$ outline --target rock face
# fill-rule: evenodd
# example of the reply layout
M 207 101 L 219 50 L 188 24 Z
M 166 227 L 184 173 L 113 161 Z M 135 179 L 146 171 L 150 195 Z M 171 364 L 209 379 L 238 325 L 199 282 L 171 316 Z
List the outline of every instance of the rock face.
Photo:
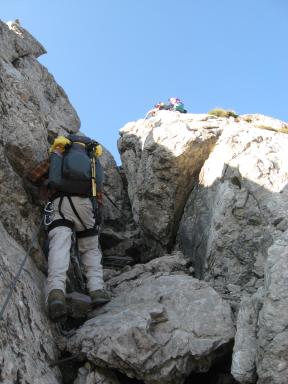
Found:
M 1 267 L 1 309 L 11 283 L 25 255 L 22 245 L 27 249 L 32 236 L 39 224 L 39 209 L 32 200 L 32 196 L 28 194 L 23 179 L 24 173 L 46 156 L 47 152 L 49 135 L 57 132 L 77 131 L 79 127 L 79 120 L 65 93 L 56 83 L 46 69 L 37 62 L 36 57 L 45 52 L 42 46 L 27 32 L 16 23 L 5 24 L 0 21 L 0 88 L 0 189 L 1 201 L 0 205 L 1 221 L 0 231 L 1 253 L 0 259 Z M 1 325 L 1 381 L 8 384 L 13 382 L 54 383 L 60 382 L 60 371 L 49 367 L 48 362 L 57 356 L 57 349 L 52 336 L 52 330 L 44 310 L 44 275 L 36 270 L 35 264 L 29 259 L 9 303 Z M 37 240 L 31 254 L 41 265 L 46 264 Z
M 52 76 L 35 58 L 45 52 L 42 46 L 17 24 L 10 23 L 10 30 L 6 24 L 0 22 L 1 37 L 0 56 L 0 84 L 1 88 L 0 107 L 0 162 L 1 166 L 0 179 L 0 188 L 1 200 L 0 207 L 1 219 L 9 233 L 17 240 L 24 242 L 31 237 L 31 233 L 34 229 L 35 213 L 29 200 L 23 182 L 23 174 L 32 169 L 35 164 L 47 156 L 48 140 L 50 135 L 58 133 L 76 132 L 79 128 L 79 120 L 65 93 L 55 82 Z
M 104 170 L 104 213 L 103 211 L 104 221 L 100 237 L 101 246 L 104 254 L 104 265 L 111 267 L 122 267 L 133 262 L 137 262 L 137 251 L 141 244 L 139 237 L 139 230 L 135 224 L 131 212 L 131 207 L 126 188 L 125 189 L 126 182 L 125 177 L 117 167 L 114 159 L 108 151 L 104 149 L 104 154 L 99 158 Z
M 196 184 L 198 174 L 204 162 L 207 158 L 221 131 L 214 118 L 207 115 L 199 116 L 188 115 L 166 111 L 160 111 L 157 116 L 148 120 L 140 120 L 135 123 L 129 123 L 120 130 L 120 137 L 118 145 L 124 170 L 128 181 L 128 192 L 132 206 L 133 215 L 141 230 L 145 243 L 149 243 L 149 254 L 159 255 L 173 247 L 178 226 L 185 203 L 191 191 Z
M 162 248 L 154 248 L 155 254 L 161 254 L 161 250 L 167 246 L 173 237 L 171 229 L 174 224 L 173 208 L 186 205 L 178 230 L 176 244 L 191 261 L 197 278 L 211 282 L 218 292 L 230 302 L 236 317 L 241 297 L 245 292 L 249 310 L 241 308 L 237 325 L 235 352 L 233 359 L 233 373 L 240 382 L 256 382 L 259 375 L 259 383 L 265 382 L 262 376 L 267 377 L 266 382 L 281 382 L 276 373 L 277 369 L 285 371 L 280 359 L 284 346 L 280 348 L 276 358 L 271 357 L 277 352 L 263 353 L 262 345 L 270 345 L 267 327 L 257 329 L 256 324 L 268 323 L 262 319 L 265 313 L 265 307 L 259 312 L 262 305 L 261 296 L 266 302 L 270 296 L 270 288 L 266 285 L 263 295 L 258 296 L 257 290 L 263 286 L 264 273 L 267 257 L 274 249 L 274 263 L 282 264 L 278 242 L 285 248 L 282 238 L 287 232 L 287 221 L 285 217 L 287 210 L 287 177 L 288 165 L 286 153 L 287 141 L 287 124 L 261 115 L 253 115 L 230 119 L 174 114 L 167 112 L 160 112 L 151 120 L 127 124 L 120 132 L 119 148 L 122 155 L 123 166 L 127 175 L 129 195 L 132 203 L 134 218 L 138 222 L 144 237 L 149 238 L 149 230 L 154 228 L 151 237 L 160 241 Z M 172 151 L 167 151 L 165 139 L 169 137 L 167 146 L 177 143 L 183 149 L 190 138 L 187 125 L 183 128 L 182 123 L 188 119 L 190 132 L 194 128 L 198 135 L 197 141 L 202 143 L 204 156 L 194 160 L 194 167 L 199 170 L 199 181 L 190 174 L 189 181 L 194 183 L 189 197 L 179 196 L 173 186 L 174 170 L 177 166 L 171 164 L 175 159 Z M 214 134 L 213 140 L 217 142 L 215 146 L 205 139 L 206 129 Z M 280 312 L 276 311 L 269 325 L 269 329 L 274 327 Z M 164 177 L 158 166 L 159 159 L 162 159 L 162 167 L 171 177 Z M 176 178 L 176 184 L 184 188 L 188 185 Z M 149 193 L 148 188 L 157 189 L 159 193 L 154 195 Z M 248 334 L 252 336 L 244 343 L 240 341 Z M 168 136 L 172 129 L 176 137 Z M 257 300 L 248 296 L 256 294 Z M 166 232 L 166 241 L 161 237 Z M 154 247 L 154 241 L 148 243 Z M 174 169 L 169 172 L 169 167 Z
M 233 358 L 231 371 L 234 377 L 241 383 L 254 383 L 256 380 L 256 363 L 257 341 L 257 333 L 259 314 L 263 301 L 263 293 L 261 288 L 253 296 L 246 295 L 242 298 L 237 321 L 237 333 L 235 337 L 235 343 L 233 353 Z
M 89 361 L 105 368 L 116 369 L 130 377 L 134 377 L 148 384 L 165 383 L 170 384 L 183 383 L 186 377 L 192 372 L 206 372 L 220 355 L 229 350 L 228 346 L 234 335 L 234 331 L 230 308 L 211 287 L 205 283 L 184 274 L 185 261 L 177 254 L 173 256 L 163 257 L 155 262 L 154 260 L 144 266 L 136 265 L 132 270 L 112 279 L 109 283 L 113 290 L 114 296 L 111 302 L 101 309 L 95 311 L 92 319 L 86 322 L 72 339 L 68 343 L 69 350 L 85 356 Z
M 265 269 L 265 292 L 262 309 L 259 315 L 259 323 L 257 337 L 257 353 L 256 360 L 257 364 L 258 384 L 264 384 L 268 383 L 275 384 L 281 384 L 287 382 L 288 372 L 288 358 L 287 354 L 288 346 L 288 335 L 287 331 L 288 319 L 287 309 L 288 301 L 288 270 L 287 257 L 288 253 L 287 246 L 287 230 L 268 250 L 268 257 Z
M 272 133 L 267 130 L 259 130 L 249 123 L 242 121 L 223 133 L 215 148 L 201 170 L 199 186 L 193 191 L 186 206 L 180 227 L 179 236 L 180 247 L 187 256 L 191 257 L 194 261 L 197 278 L 209 280 L 213 279 L 215 285 L 236 292 L 238 287 L 245 287 L 250 293 L 254 293 L 262 282 L 264 274 L 264 266 L 269 246 L 278 239 L 287 228 L 288 223 L 285 217 L 285 213 L 288 207 L 286 186 L 287 180 L 287 165 L 286 146 L 288 142 L 287 134 Z
M 159 111 L 154 117 L 129 123 L 121 129 L 118 145 L 123 165 L 119 169 L 106 149 L 101 160 L 105 173 L 104 222 L 100 238 L 104 258 L 106 283 L 113 296 L 110 303 L 89 313 L 89 320 L 72 331 L 70 322 L 57 327 L 48 321 L 44 302 L 44 286 L 47 262 L 42 249 L 43 232 L 36 240 L 1 321 L 0 334 L 0 381 L 4 383 L 26 383 L 122 384 L 136 380 L 148 384 L 197 382 L 197 375 L 210 375 L 209 383 L 236 383 L 229 372 L 240 384 L 286 384 L 288 371 L 287 340 L 288 269 L 287 265 L 288 243 L 288 195 L 287 124 L 262 115 L 247 115 L 230 118 Z M 0 247 L 0 308 L 41 220 L 41 203 L 37 192 L 27 181 L 25 176 L 37 163 L 45 158 L 51 141 L 57 134 L 78 133 L 80 124 L 79 119 L 63 90 L 36 58 L 46 51 L 19 23 L 0 23 Z M 77 360 L 69 379 L 49 363 L 69 353 Z M 219 372 L 224 359 L 225 373 Z M 80 289 L 86 281 L 78 279 Z M 80 266 L 74 275 L 81 276 Z
M 92 365 L 86 362 L 85 366 L 80 368 L 78 372 L 78 375 L 76 379 L 73 384 L 120 384 L 120 383 L 116 376 L 113 372 L 110 372 L 107 370 L 99 368 L 93 369 Z
M 287 382 L 287 349 L 288 345 L 287 324 L 287 304 L 288 296 L 287 283 L 288 279 L 287 256 L 287 249 L 285 249 L 287 242 L 287 235 L 285 232 L 279 240 L 269 248 L 267 261 L 265 271 L 265 283 L 263 288 L 258 290 L 251 298 L 246 298 L 242 300 L 237 323 L 237 332 L 236 336 L 233 356 L 232 371 L 234 377 L 241 383 L 276 384 L 283 384 Z
M 212 282 L 214 287 L 236 307 L 243 293 L 254 294 L 258 288 L 262 287 L 267 256 L 272 252 L 274 256 L 273 264 L 282 265 L 282 273 L 286 267 L 280 262 L 286 249 L 282 238 L 286 236 L 287 227 L 286 212 L 288 207 L 286 186 L 288 165 L 286 153 L 288 138 L 286 134 L 270 132 L 283 129 L 283 123 L 270 120 L 271 130 L 261 129 L 263 125 L 258 126 L 260 117 L 256 116 L 254 123 L 242 120 L 231 129 L 224 131 L 215 148 L 201 170 L 199 186 L 193 191 L 185 208 L 178 235 L 180 248 L 193 262 L 196 277 Z M 274 358 L 267 352 L 263 352 L 262 344 L 267 345 L 269 338 L 266 322 L 260 320 L 256 329 L 261 302 L 257 304 L 250 304 L 244 310 L 240 310 L 236 336 L 235 353 L 233 357 L 233 371 L 240 382 L 256 382 L 256 364 L 260 383 L 286 382 L 278 379 L 269 365 L 274 361 L 276 373 L 276 360 L 279 364 L 279 356 Z M 275 310 L 268 326 L 269 330 L 274 328 L 282 314 Z M 266 283 L 264 294 L 264 304 L 271 295 L 271 287 Z M 261 378 L 265 369 L 272 372 L 267 382 Z M 245 337 L 245 354 L 238 340 Z M 246 324 L 243 329 L 243 317 L 246 317 Z M 253 334 L 248 343 L 247 334 Z M 266 313 L 264 307 L 261 312 L 262 316 Z M 251 321 L 255 328 L 251 330 Z M 255 309 L 247 310 L 251 306 Z M 245 315 L 245 311 L 250 313 Z
M 0 212 L 1 216 L 0 229 L 0 242 L 1 246 L 0 265 L 1 278 L 0 285 L 1 309 L 11 284 L 25 255 L 24 249 L 28 248 L 41 220 L 41 213 L 38 195 L 38 191 L 34 191 L 23 176 L 28 172 L 40 161 L 47 157 L 47 153 L 51 140 L 58 134 L 76 133 L 79 129 L 80 122 L 64 91 L 55 81 L 52 75 L 35 59 L 45 52 L 44 48 L 24 29 L 17 23 L 4 23 L 0 21 L 0 190 Z M 13 382 L 48 383 L 54 384 L 61 381 L 60 370 L 49 367 L 49 361 L 57 358 L 58 350 L 51 332 L 57 332 L 47 319 L 47 315 L 44 309 L 44 274 L 37 270 L 36 265 L 45 273 L 47 268 L 47 263 L 40 246 L 36 240 L 29 259 L 12 295 L 1 325 L 0 381 L 9 384 Z M 108 167 L 106 184 L 111 184 L 111 177 L 117 182 L 119 190 L 115 190 L 114 194 L 125 200 L 121 178 L 116 179 L 116 165 L 111 165 L 107 159 L 112 158 L 106 150 L 102 162 Z M 114 221 L 117 225 L 117 216 Z
M 1 383 L 6 384 L 20 382 L 52 384 L 61 382 L 60 370 L 49 368 L 49 361 L 54 360 L 57 355 L 57 350 L 51 328 L 44 309 L 44 305 L 43 294 L 44 290 L 42 273 L 38 271 L 33 262 L 29 258 L 24 270 L 3 316 L 3 320 L 0 320 L 0 373 Z M 0 268 L 0 276 L 1 308 L 8 293 L 8 289 L 13 278 L 16 274 L 20 264 L 25 256 L 25 250 L 11 238 L 0 222 L 0 247 L 1 251 Z

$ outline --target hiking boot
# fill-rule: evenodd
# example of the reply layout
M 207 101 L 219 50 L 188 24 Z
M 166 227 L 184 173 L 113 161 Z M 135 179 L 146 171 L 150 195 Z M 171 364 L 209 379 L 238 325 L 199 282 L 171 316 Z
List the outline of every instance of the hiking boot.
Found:
M 110 301 L 111 299 L 109 294 L 106 290 L 102 289 L 103 290 L 95 290 L 90 292 L 91 302 L 92 305 L 101 305 L 106 303 Z
M 66 310 L 65 295 L 63 291 L 58 289 L 54 289 L 49 293 L 48 300 L 49 316 L 52 321 L 60 321 L 66 314 Z
M 74 319 L 83 319 L 87 316 L 88 312 L 91 308 L 90 306 L 91 304 L 91 300 L 90 296 L 74 291 L 74 292 L 66 294 L 66 302 L 67 314 L 68 316 L 73 318 Z

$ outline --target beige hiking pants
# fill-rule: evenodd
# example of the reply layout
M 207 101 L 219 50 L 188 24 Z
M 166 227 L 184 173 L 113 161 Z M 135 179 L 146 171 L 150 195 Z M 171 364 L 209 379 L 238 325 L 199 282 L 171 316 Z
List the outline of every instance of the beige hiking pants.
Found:
M 54 289 L 59 289 L 65 292 L 66 282 L 66 274 L 69 266 L 72 231 L 70 227 L 60 226 L 53 229 L 49 232 L 49 251 L 48 264 L 47 293 Z M 88 285 L 88 290 L 91 291 L 99 289 L 103 289 L 103 270 L 101 262 L 102 255 L 98 247 L 98 235 L 79 238 L 78 243 L 79 252 L 87 279 Z M 87 228 L 92 228 L 95 222 L 92 209 L 92 203 L 90 199 L 85 197 L 71 197 L 73 203 L 79 216 Z M 64 196 L 61 207 L 61 211 L 65 218 L 73 222 L 75 227 L 76 231 L 80 231 L 84 230 L 83 226 L 73 211 L 67 197 Z M 63 219 L 59 212 L 59 204 L 60 198 L 54 199 L 54 216 L 52 220 Z

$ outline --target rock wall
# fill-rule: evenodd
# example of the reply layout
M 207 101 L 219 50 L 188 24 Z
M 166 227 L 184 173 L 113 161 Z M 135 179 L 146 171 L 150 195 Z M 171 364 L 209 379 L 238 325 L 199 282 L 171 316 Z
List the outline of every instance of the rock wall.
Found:
M 104 256 L 103 261 L 105 266 L 112 267 L 122 267 L 128 264 L 134 263 L 138 260 L 142 242 L 140 238 L 139 230 L 134 221 L 132 215 L 130 202 L 128 197 L 126 183 L 127 185 L 126 177 L 116 165 L 115 161 L 111 154 L 105 149 L 101 159 L 101 163 L 104 169 L 104 207 L 103 211 L 104 221 L 100 237 L 100 242 Z
M 242 383 L 242 375 L 250 376 L 250 382 L 256 382 L 256 366 L 259 383 L 282 383 L 286 372 L 279 374 L 278 370 L 282 357 L 280 352 L 274 352 L 269 340 L 272 332 L 273 338 L 279 336 L 275 330 L 278 326 L 279 318 L 283 319 L 282 305 L 274 307 L 273 297 L 279 303 L 281 291 L 285 292 L 286 265 L 283 261 L 283 256 L 286 252 L 286 242 L 287 222 L 285 213 L 288 208 L 287 189 L 288 165 L 286 153 L 288 138 L 286 134 L 258 128 L 260 116 L 253 122 L 241 121 L 234 127 L 224 132 L 201 171 L 199 186 L 191 195 L 185 209 L 179 231 L 179 244 L 184 253 L 192 259 L 196 277 L 212 282 L 215 289 L 230 302 L 236 312 L 243 293 L 253 295 L 264 286 L 263 308 L 259 315 L 259 309 L 246 317 L 246 327 L 243 328 L 243 310 L 240 311 L 237 329 L 233 369 L 238 372 L 235 376 Z M 277 131 L 282 128 L 283 123 L 275 120 L 270 122 L 270 127 Z M 253 334 L 253 343 L 249 342 L 247 337 L 252 321 L 254 325 Z M 245 338 L 246 354 L 239 343 L 240 338 Z M 270 280 L 274 277 L 278 292 Z M 239 360 L 239 349 L 242 354 Z
M 47 155 L 49 134 L 59 132 L 76 132 L 79 127 L 79 120 L 64 92 L 55 82 L 51 74 L 35 59 L 45 52 L 44 48 L 26 31 L 16 23 L 5 24 L 0 21 L 0 91 L 0 188 L 1 200 L 0 205 L 1 221 L 0 234 L 1 250 L 0 262 L 2 275 L 1 282 L 1 308 L 7 295 L 11 283 L 25 255 L 23 247 L 27 249 L 32 237 L 40 222 L 40 211 L 24 183 L 23 175 Z M 3 383 L 22 382 L 60 383 L 60 371 L 49 367 L 49 361 L 57 357 L 57 349 L 52 335 L 53 327 L 49 324 L 44 308 L 44 275 L 36 269 L 34 262 L 29 259 L 22 274 L 21 279 L 16 286 L 1 323 L 1 378 Z M 45 266 L 46 261 L 36 240 L 31 253 L 37 263 Z
M 194 260 L 197 277 L 208 280 L 213 279 L 215 286 L 223 286 L 226 291 L 228 283 L 234 286 L 229 287 L 236 292 L 241 287 L 245 287 L 252 294 L 263 282 L 264 269 L 268 248 L 280 237 L 287 227 L 285 212 L 287 208 L 287 170 L 286 147 L 288 138 L 286 134 L 272 133 L 266 130 L 259 130 L 249 123 L 240 122 L 223 133 L 215 148 L 201 170 L 199 185 L 191 195 L 185 209 L 179 232 L 179 241 L 181 249 Z
M 54 339 L 53 329 L 49 323 L 44 307 L 44 300 L 43 296 L 44 288 L 44 282 L 43 275 L 36 267 L 32 260 L 28 259 L 19 281 L 17 284 L 2 320 L 0 320 L 0 378 L 1 383 L 8 384 L 19 382 L 56 384 L 61 382 L 61 375 L 58 369 L 53 369 L 49 367 L 49 362 L 57 358 L 57 348 Z M 7 294 L 12 280 L 15 276 L 20 265 L 25 256 L 25 251 L 7 232 L 0 222 L 0 244 L 1 254 L 0 275 L 1 309 Z
M 0 242 L 1 246 L 0 265 L 1 276 L 0 283 L 1 309 L 12 281 L 15 276 L 41 220 L 43 203 L 39 199 L 38 191 L 26 180 L 25 175 L 39 162 L 47 157 L 47 151 L 53 138 L 58 135 L 78 132 L 80 125 L 79 119 L 66 94 L 46 68 L 37 61 L 37 57 L 46 52 L 41 44 L 17 23 L 11 22 L 7 24 L 0 21 L 0 192 Z M 47 262 L 42 249 L 44 233 L 41 231 L 30 252 L 30 256 L 12 295 L 1 323 L 0 381 L 8 384 L 13 382 L 46 383 L 61 383 L 61 376 L 58 368 L 50 368 L 48 363 L 60 354 L 55 342 L 59 330 L 47 320 L 44 303 L 44 285 Z M 102 160 L 106 175 L 106 186 L 112 187 L 115 202 L 125 209 L 123 201 L 127 199 L 120 174 L 111 155 L 106 149 Z M 110 239 L 126 240 L 125 233 L 127 229 L 122 217 L 106 203 L 105 214 L 109 215 L 110 221 L 106 225 L 106 232 L 110 232 Z M 115 251 L 117 256 L 122 255 L 126 249 L 133 246 L 132 239 L 129 245 L 123 245 Z M 111 220 L 116 228 L 120 229 L 119 220 L 123 225 L 115 236 L 111 225 Z M 113 246 L 108 249 L 113 253 Z
M 182 251 L 191 261 L 195 277 L 208 282 L 229 302 L 233 312 L 237 330 L 235 348 L 233 356 L 232 373 L 240 383 L 285 383 L 287 359 L 284 352 L 286 345 L 285 327 L 288 321 L 280 308 L 284 308 L 287 290 L 285 281 L 286 271 L 285 259 L 287 223 L 285 212 L 287 212 L 287 193 L 288 165 L 286 149 L 288 143 L 287 124 L 275 119 L 260 115 L 246 115 L 235 118 L 219 118 L 207 115 L 197 115 L 160 111 L 154 118 L 127 124 L 120 132 L 119 149 L 128 181 L 128 190 L 135 220 L 139 223 L 142 235 L 151 247 L 150 257 L 159 256 L 171 246 Z M 190 162 L 181 162 L 186 153 Z M 173 226 L 178 232 L 175 240 Z M 271 338 L 279 340 L 272 343 Z
M 191 191 L 197 183 L 198 175 L 203 164 L 221 132 L 221 128 L 214 118 L 208 116 L 174 113 L 167 111 L 159 111 L 155 117 L 127 124 L 120 131 L 120 137 L 118 145 L 124 170 L 128 181 L 128 192 L 131 203 L 134 220 L 139 225 L 144 242 L 149 247 L 148 256 L 144 256 L 144 260 L 150 257 L 156 257 L 172 249 L 174 245 L 176 234 L 185 203 Z

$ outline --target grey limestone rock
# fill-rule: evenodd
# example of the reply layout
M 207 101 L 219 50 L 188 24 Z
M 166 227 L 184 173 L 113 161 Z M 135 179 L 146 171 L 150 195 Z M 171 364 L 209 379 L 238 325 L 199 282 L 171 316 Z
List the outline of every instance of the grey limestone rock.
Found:
M 4 313 L 3 318 L 0 322 L 0 355 L 1 383 L 8 384 L 19 382 L 23 382 L 39 384 L 55 384 L 61 382 L 61 376 L 58 368 L 49 368 L 49 361 L 56 359 L 57 353 L 53 332 L 44 309 L 44 287 L 42 274 L 38 271 L 33 262 L 28 258 L 24 269 Z M 1 250 L 0 265 L 0 295 L 1 301 L 0 306 L 2 307 L 7 296 L 13 279 L 15 277 L 21 263 L 25 256 L 25 251 L 5 230 L 0 221 L 0 246 Z
M 257 379 L 256 365 L 257 337 L 259 313 L 263 303 L 263 290 L 261 287 L 254 295 L 250 296 L 246 294 L 242 298 L 237 320 L 236 327 L 235 343 L 233 350 L 233 355 L 231 371 L 234 377 L 241 383 L 256 383 Z
M 137 255 L 136 251 L 138 246 L 139 231 L 133 219 L 130 203 L 125 183 L 125 176 L 123 176 L 113 157 L 108 150 L 104 147 L 103 155 L 99 158 L 104 170 L 104 204 L 103 211 L 104 221 L 101 231 L 100 240 L 104 256 L 103 263 L 111 267 L 117 267 L 121 268 L 130 263 L 137 260 Z
M 164 268 L 164 259 L 161 266 L 155 267 L 154 273 L 142 274 L 140 266 L 135 266 L 136 271 L 134 277 L 125 272 L 128 284 L 120 283 L 121 289 L 116 289 L 114 280 L 114 294 L 111 302 L 93 313 L 94 317 L 87 321 L 67 343 L 68 349 L 74 352 L 84 354 L 88 360 L 97 366 L 107 368 L 119 370 L 127 376 L 136 378 L 148 384 L 165 383 L 183 383 L 185 379 L 192 371 L 199 372 L 207 371 L 220 355 L 228 351 L 230 343 L 234 335 L 234 330 L 230 308 L 207 283 L 198 281 L 180 271 L 170 274 L 169 267 Z M 174 255 L 174 261 L 170 260 L 170 270 L 178 264 L 183 269 L 182 261 L 177 262 L 178 255 Z
M 0 273 L 1 309 L 8 294 L 11 283 L 17 272 L 34 235 L 39 225 L 41 213 L 38 200 L 36 200 L 24 179 L 28 172 L 40 161 L 47 157 L 50 135 L 78 130 L 80 121 L 64 92 L 56 83 L 53 76 L 35 59 L 45 52 L 44 48 L 23 28 L 16 22 L 7 25 L 0 21 L 0 197 L 0 212 L 1 216 L 0 235 L 1 252 L 0 257 Z M 6 384 L 20 382 L 55 384 L 62 381 L 59 369 L 49 367 L 49 362 L 57 358 L 58 350 L 55 343 L 56 328 L 48 321 L 44 303 L 44 285 L 45 277 L 43 273 L 46 269 L 46 260 L 37 239 L 13 292 L 1 322 L 0 333 L 1 350 L 0 355 L 0 381 Z M 35 266 L 41 267 L 42 273 Z
M 265 277 L 263 306 L 259 315 L 259 328 L 257 336 L 257 356 L 256 360 L 257 364 L 258 384 L 283 384 L 287 383 L 288 371 L 288 334 L 287 330 L 288 326 L 288 265 L 287 261 L 288 253 L 288 234 L 286 230 L 281 237 L 269 248 L 267 262 L 265 268 Z
M 119 381 L 114 373 L 110 371 L 92 366 L 91 364 L 87 362 L 84 366 L 79 369 L 77 378 L 76 379 L 73 384 L 120 384 Z
M 31 235 L 36 217 L 39 213 L 35 209 L 31 203 L 31 198 L 27 194 L 27 187 L 24 182 L 23 177 L 39 162 L 47 157 L 50 135 L 60 134 L 77 131 L 81 122 L 63 90 L 57 85 L 52 75 L 48 73 L 47 69 L 36 60 L 35 56 L 46 51 L 42 49 L 36 49 L 38 43 L 31 36 L 28 40 L 24 29 L 16 23 L 12 29 L 1 22 L 0 27 L 3 32 L 2 38 L 3 50 L 0 46 L 0 163 L 1 167 L 0 176 L 0 190 L 1 198 L 0 209 L 1 217 L 9 233 L 16 239 L 25 242 Z M 14 53 L 7 57 L 8 47 L 12 50 L 17 48 L 16 40 L 21 42 L 26 47 L 24 53 L 14 57 Z
M 285 229 L 285 213 L 288 208 L 286 183 L 288 175 L 286 149 L 288 142 L 288 135 L 261 130 L 250 124 L 239 122 L 229 129 L 224 130 L 214 149 L 202 168 L 199 178 L 199 184 L 191 194 L 185 208 L 178 234 L 178 240 L 180 248 L 186 256 L 191 257 L 197 278 L 213 281 L 215 287 L 224 294 L 239 301 L 243 289 L 252 295 L 263 284 L 264 268 L 268 249 L 282 234 Z M 238 291 L 234 289 L 230 290 L 232 286 L 240 287 Z
M 144 239 L 149 245 L 150 253 L 154 251 L 155 255 L 163 254 L 166 250 L 171 250 L 185 203 L 196 182 L 197 177 L 204 162 L 207 158 L 221 131 L 213 119 L 213 126 L 208 123 L 209 117 L 205 115 L 194 115 L 168 111 L 159 111 L 155 117 L 126 124 L 120 131 L 121 136 L 118 142 L 118 147 L 120 152 L 124 170 L 128 181 L 128 192 L 132 207 L 133 216 L 141 229 Z M 202 120 L 203 124 L 199 124 Z
M 13 62 L 14 60 L 28 55 L 32 56 L 36 58 L 42 54 L 46 53 L 45 49 L 28 31 L 21 27 L 20 23 L 11 21 L 7 23 L 0 21 L 1 40 L 0 41 L 0 56 L 9 62 Z
M 197 277 L 211 282 L 212 286 L 233 306 L 236 315 L 242 297 L 238 318 L 232 369 L 233 376 L 242 383 L 285 383 L 287 379 L 286 364 L 287 360 L 285 351 L 287 336 L 285 332 L 285 323 L 286 267 L 284 260 L 287 252 L 286 234 L 287 230 L 286 213 L 288 208 L 287 191 L 288 167 L 286 152 L 288 137 L 280 131 L 285 128 L 285 123 L 257 115 L 249 117 L 249 122 L 242 119 L 228 129 L 224 130 L 214 149 L 205 163 L 199 175 L 199 184 L 190 195 L 180 224 L 177 241 L 182 252 L 191 259 Z M 257 292 L 264 285 L 264 276 L 265 280 L 263 307 L 260 312 L 262 300 Z M 252 296 L 250 300 L 245 295 Z

